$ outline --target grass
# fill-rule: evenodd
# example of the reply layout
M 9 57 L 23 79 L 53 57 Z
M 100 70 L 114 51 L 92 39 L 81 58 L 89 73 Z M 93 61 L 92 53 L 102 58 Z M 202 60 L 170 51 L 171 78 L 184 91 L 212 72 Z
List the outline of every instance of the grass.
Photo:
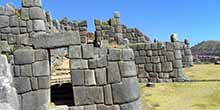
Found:
M 195 66 L 191 68 L 188 68 L 184 69 L 185 74 L 187 78 L 194 80 L 220 80 L 220 65 L 208 64 L 201 64 L 197 65 L 193 65 Z
M 220 82 L 192 82 L 190 83 L 166 83 L 156 84 L 156 88 L 149 88 L 144 85 L 145 84 L 140 84 L 141 98 L 141 104 L 142 110 L 220 110 Z M 220 81 L 220 66 L 219 66 L 212 64 L 203 64 L 199 65 L 195 65 L 194 67 L 188 69 L 184 69 L 186 75 L 189 79 L 200 80 L 208 80 L 219 79 Z
M 220 82 L 203 82 L 197 83 L 199 82 L 195 83 L 177 83 L 161 84 L 157 84 L 155 88 L 149 88 L 144 85 L 145 84 L 140 84 L 141 92 L 142 110 L 220 110 Z

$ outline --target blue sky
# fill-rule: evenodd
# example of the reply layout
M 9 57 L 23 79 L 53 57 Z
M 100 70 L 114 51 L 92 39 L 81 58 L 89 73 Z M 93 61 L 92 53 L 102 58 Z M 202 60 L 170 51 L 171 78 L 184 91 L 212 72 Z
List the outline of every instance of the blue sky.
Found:
M 138 28 L 147 35 L 149 35 L 152 41 L 155 37 L 156 38 L 162 41 L 169 41 L 169 36 L 174 32 L 179 34 L 180 41 L 186 37 L 190 39 L 192 45 L 205 40 L 220 40 L 220 0 L 43 0 L 43 5 L 45 10 L 50 10 L 54 18 L 61 19 L 66 16 L 71 20 L 81 20 L 85 19 L 88 20 L 89 26 L 89 31 L 94 31 L 94 18 L 98 18 L 104 20 L 106 20 L 113 16 L 114 11 L 120 11 L 121 15 L 121 22 L 131 27 L 136 27 Z M 3 5 L 8 2 L 13 2 L 18 8 L 21 5 L 20 0 L 0 0 L 0 4 Z

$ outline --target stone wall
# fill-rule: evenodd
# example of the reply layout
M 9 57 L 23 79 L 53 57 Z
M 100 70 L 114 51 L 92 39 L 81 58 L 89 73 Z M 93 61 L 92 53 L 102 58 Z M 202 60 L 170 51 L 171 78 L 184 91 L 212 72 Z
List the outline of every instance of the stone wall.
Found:
M 123 40 L 127 38 L 131 43 L 143 43 L 149 41 L 149 38 L 136 28 L 127 28 L 127 26 L 120 23 L 120 15 L 117 11 L 114 15 L 115 16 L 107 21 L 103 22 L 101 20 L 95 19 L 95 24 L 96 28 L 95 35 L 96 39 L 95 42 L 100 42 L 102 40 L 108 40 L 110 42 L 114 42 L 114 41 L 118 43 L 119 44 L 123 44 Z M 145 39 L 148 38 L 147 40 Z
M 177 41 L 169 42 L 161 42 L 147 43 L 131 44 L 130 47 L 134 50 L 135 58 L 135 62 L 137 67 L 138 77 L 140 82 L 168 82 L 183 81 L 187 79 L 184 76 L 183 67 L 190 67 L 193 65 L 192 56 L 190 48 L 189 43 L 184 43 Z
M 74 98 L 73 96 L 74 106 L 69 108 L 73 110 L 83 108 L 86 110 L 104 110 L 108 109 L 121 110 L 127 110 L 133 107 L 133 110 L 139 110 L 139 96 L 138 83 L 133 51 L 130 49 L 118 49 L 96 48 L 91 44 L 81 44 L 83 33 L 79 33 L 87 30 L 86 22 L 84 21 L 80 23 L 69 31 L 56 31 L 49 21 L 49 13 L 45 13 L 42 8 L 40 0 L 22 0 L 22 9 L 17 9 L 13 6 L 8 4 L 4 7 L 0 8 L 0 32 L 1 38 L 0 53 L 7 55 L 8 59 L 12 65 L 12 70 L 14 78 L 14 84 L 17 91 L 19 103 L 19 110 L 48 110 L 50 101 L 50 88 L 51 66 L 52 61 L 51 57 L 53 50 L 66 48 L 68 51 L 67 56 L 70 60 L 71 77 L 72 81 Z M 127 72 L 127 68 L 129 68 L 130 72 Z
M 134 55 L 132 49 L 104 49 L 94 48 L 93 45 L 84 45 L 82 46 L 73 46 L 69 47 L 70 53 L 70 64 L 74 96 L 74 104 L 78 107 L 71 107 L 71 110 L 79 109 L 90 110 L 131 110 L 129 109 L 136 110 L 140 110 L 139 97 L 140 97 L 138 87 L 138 83 L 135 63 L 134 62 Z

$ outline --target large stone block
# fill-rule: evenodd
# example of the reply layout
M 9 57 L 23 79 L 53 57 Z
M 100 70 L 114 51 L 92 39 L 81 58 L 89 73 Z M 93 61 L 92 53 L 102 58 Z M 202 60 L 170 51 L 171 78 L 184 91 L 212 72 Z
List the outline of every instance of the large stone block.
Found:
M 170 72 L 174 69 L 173 68 L 172 62 L 164 62 L 166 63 L 162 63 L 162 71 L 165 72 Z
M 33 90 L 37 90 L 38 88 L 38 82 L 37 78 L 33 77 L 29 80 L 31 80 L 31 85 Z
M 23 110 L 49 110 L 48 106 L 49 96 L 49 90 L 39 90 L 37 91 L 29 92 L 22 95 L 23 101 Z
M 88 67 L 88 60 L 78 59 L 72 59 L 70 62 L 70 68 L 73 69 L 87 69 Z
M 110 50 L 109 48 L 108 60 L 110 61 L 114 61 L 122 59 L 121 58 L 121 50 L 119 49 L 112 48 Z
M 94 48 L 93 44 L 86 44 L 88 45 L 83 45 L 82 48 L 83 58 L 88 59 L 89 58 L 93 58 L 94 56 Z
M 175 50 L 174 52 L 176 60 L 177 59 L 182 59 L 182 55 L 181 50 Z
M 32 76 L 32 65 L 30 64 L 26 64 L 28 65 L 21 65 L 20 68 L 20 75 L 24 77 L 28 77 Z
M 71 106 L 73 107 L 69 107 L 69 110 L 84 110 L 84 106 Z
M 33 24 L 32 22 L 33 26 L 33 30 L 36 31 L 45 31 L 46 29 L 46 28 L 45 24 L 43 20 L 33 20 Z M 49 42 L 48 41 L 48 43 L 49 43 Z
M 49 76 L 50 74 L 50 72 L 49 61 L 38 61 L 40 62 L 36 62 L 32 64 L 33 74 L 35 76 Z
M 80 44 L 80 37 L 78 32 L 59 32 L 61 33 L 45 34 L 36 34 L 33 39 L 33 44 L 35 48 L 52 48 L 59 47 L 68 46 L 72 44 Z
M 108 105 L 112 105 L 113 104 L 113 100 L 112 93 L 111 85 L 106 85 L 105 87 L 104 85 L 104 90 L 105 104 Z
M 81 46 L 70 46 L 69 49 L 69 58 L 82 58 L 82 54 L 81 51 L 81 49 L 82 51 Z
M 138 79 L 134 77 L 132 78 L 124 78 L 122 79 L 122 83 L 112 84 L 113 100 L 114 103 L 121 104 L 128 102 L 134 101 L 138 99 L 140 97 L 139 92 L 138 83 Z
M 182 60 L 175 60 L 173 63 L 173 67 L 176 68 L 182 68 L 183 67 Z
M 124 62 L 119 62 L 119 66 L 121 74 L 122 77 L 126 77 L 137 76 L 136 66 L 134 62 L 132 61 L 128 61 Z
M 101 87 L 73 87 L 74 101 L 75 105 L 79 106 L 82 105 L 86 105 L 97 104 L 104 103 L 104 97 L 103 88 Z
M 71 70 L 71 77 L 72 85 L 77 86 L 83 86 L 85 81 L 84 82 L 85 75 L 84 74 L 84 70 Z
M 98 67 L 95 71 L 95 73 L 97 85 L 103 85 L 107 84 L 106 73 L 106 69 L 105 68 L 101 68 L 99 69 Z
M 101 68 L 102 67 L 106 67 L 107 65 L 107 57 L 106 56 L 102 56 L 98 58 L 97 59 L 97 67 Z
M 25 7 L 41 7 L 42 5 L 42 4 L 41 0 L 22 0 L 22 6 Z
M 9 23 L 11 27 L 14 27 L 19 26 L 19 21 L 17 16 L 11 16 L 9 19 L 10 22 Z
M 7 16 L 2 16 L 1 14 L 0 19 L 1 22 L 0 23 L 0 28 L 7 27 L 9 26 L 9 17 Z
M 34 62 L 34 53 L 33 49 L 19 49 L 15 51 L 14 54 L 15 60 L 15 64 L 29 64 Z
M 140 106 L 142 105 L 140 103 L 137 99 L 137 101 L 129 103 L 123 104 L 119 107 L 122 108 L 119 110 L 141 110 Z
M 27 77 L 15 77 L 14 80 L 14 84 L 17 91 L 17 93 L 20 93 L 18 94 L 26 92 L 31 91 L 32 88 L 31 87 L 30 79 Z
M 29 10 L 30 12 L 29 8 L 22 8 L 21 11 L 21 19 L 24 20 L 28 20 L 29 18 Z
M 173 61 L 175 58 L 174 53 L 172 52 L 167 52 L 166 57 L 168 61 Z
M 95 69 L 97 65 L 96 59 L 90 59 L 88 62 L 89 68 L 91 69 Z
M 39 7 L 31 7 L 30 10 L 30 19 L 34 20 L 37 19 L 44 19 L 45 18 L 43 12 L 43 10 Z
M 48 59 L 48 54 L 47 50 L 42 49 L 39 49 L 35 50 L 35 61 L 39 61 L 48 60 L 49 58 Z
M 117 83 L 121 81 L 120 70 L 119 71 L 119 66 L 117 62 L 108 62 L 107 73 L 108 71 L 107 76 L 107 82 L 110 83 Z
M 85 70 L 85 74 L 84 72 L 85 76 L 85 85 L 96 85 L 96 82 L 94 70 Z
M 84 106 L 84 110 L 97 110 L 96 105 L 86 105 L 88 106 Z
M 145 71 L 150 72 L 154 71 L 153 70 L 153 64 L 152 64 L 148 63 L 150 64 L 145 64 Z
M 97 105 L 97 110 L 120 110 L 120 106 L 118 105 L 109 105 L 99 104 L 101 105 Z
M 46 89 L 50 88 L 50 84 L 49 79 L 50 81 L 49 77 L 38 77 L 38 85 L 40 89 Z
M 121 59 L 125 61 L 130 60 L 134 60 L 134 54 L 132 49 L 124 49 L 123 48 L 122 53 Z
M 145 61 L 145 57 L 136 57 L 135 59 L 135 63 L 138 64 L 143 64 L 147 61 Z

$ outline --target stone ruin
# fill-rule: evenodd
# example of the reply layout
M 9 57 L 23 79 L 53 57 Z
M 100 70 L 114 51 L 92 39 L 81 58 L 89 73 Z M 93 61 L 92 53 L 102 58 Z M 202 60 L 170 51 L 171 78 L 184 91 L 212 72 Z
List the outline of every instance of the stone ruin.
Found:
M 120 23 L 120 15 L 117 11 L 113 18 L 105 22 L 97 19 L 95 21 L 96 29 L 94 34 L 87 31 L 87 21 L 76 22 L 78 21 L 69 22 L 67 17 L 60 21 L 53 19 L 50 13 L 43 10 L 41 0 L 22 0 L 22 9 L 16 9 L 12 4 L 7 4 L 0 8 L 0 53 L 6 57 L 11 66 L 11 74 L 13 78 L 9 85 L 13 82 L 18 95 L 11 96 L 9 101 L 1 101 L 4 94 L 0 93 L 0 106 L 5 107 L 4 103 L 9 104 L 8 110 L 57 110 L 61 109 L 66 110 L 141 110 L 140 105 L 140 97 L 138 85 L 138 81 L 143 82 L 165 82 L 184 81 L 185 79 L 183 71 L 183 67 L 188 67 L 193 65 L 191 52 L 188 39 L 183 42 L 178 41 L 177 35 L 173 34 L 171 37 L 171 42 L 162 42 L 156 41 L 150 44 L 150 39 L 136 28 L 130 28 Z M 63 73 L 54 73 L 54 65 L 59 63 L 60 59 L 68 59 L 67 68 L 68 70 Z M 112 41 L 121 46 L 120 48 L 108 48 Z M 0 87 L 4 77 L 0 71 Z M 16 100 L 10 101 L 13 96 L 19 102 L 16 106 Z M 52 102 L 56 105 L 67 105 L 65 106 L 52 106 Z M 2 70 L 6 67 L 0 65 L 0 70 Z M 62 100 L 62 97 L 67 98 Z M 0 57 L 1 65 L 2 62 Z

